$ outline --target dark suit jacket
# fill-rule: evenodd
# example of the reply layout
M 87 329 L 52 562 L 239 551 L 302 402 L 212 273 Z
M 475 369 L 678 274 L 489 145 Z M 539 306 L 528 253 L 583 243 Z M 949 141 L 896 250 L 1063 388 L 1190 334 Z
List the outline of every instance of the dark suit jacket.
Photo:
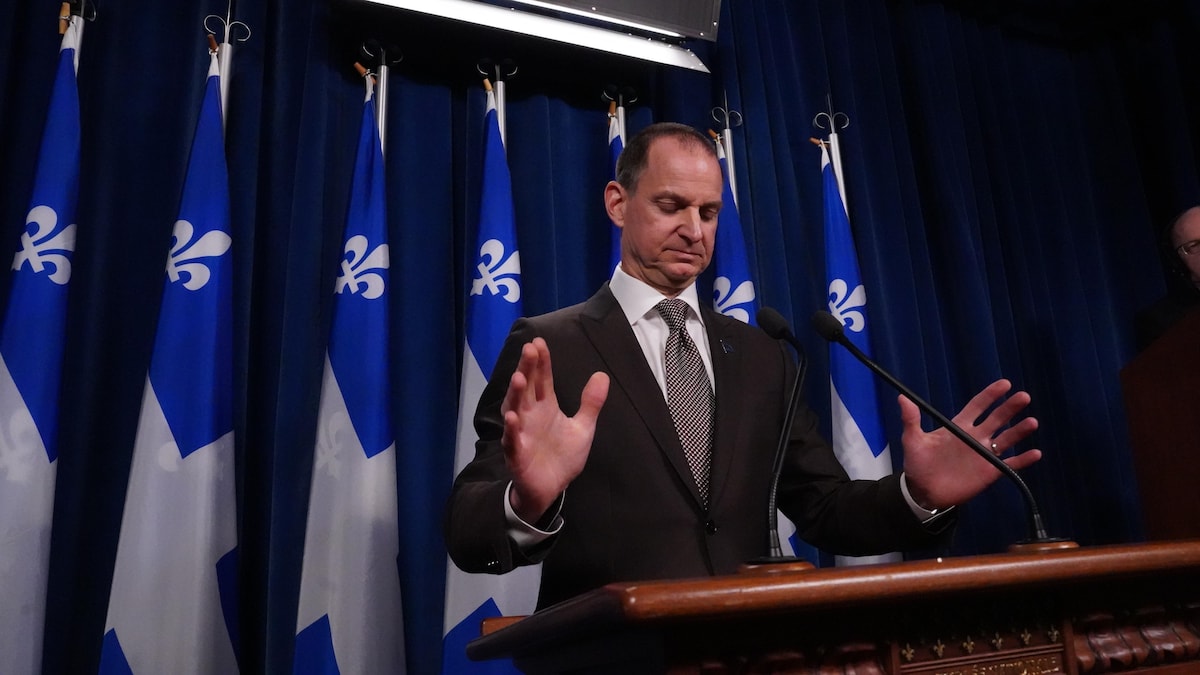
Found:
M 708 508 L 701 503 L 665 401 L 623 312 L 606 286 L 585 303 L 515 323 L 479 404 L 474 423 L 479 436 L 476 458 L 457 476 L 446 515 L 446 539 L 451 558 L 466 572 L 504 573 L 520 565 L 544 562 L 538 606 L 543 607 L 611 582 L 732 574 L 742 562 L 767 553 L 767 501 L 773 457 L 796 367 L 783 346 L 760 330 L 703 308 L 703 315 L 712 354 L 717 411 Z M 538 336 L 544 337 L 550 350 L 557 396 L 564 413 L 574 415 L 583 386 L 594 371 L 605 371 L 611 376 L 610 392 L 598 420 L 594 441 L 584 470 L 567 489 L 561 512 L 564 522 L 561 532 L 529 555 L 523 555 L 507 535 L 502 496 L 509 480 L 500 443 L 503 425 L 500 407 L 523 344 Z M 802 402 L 793 427 L 777 503 L 809 543 L 829 551 L 849 555 L 874 554 L 927 543 L 931 535 L 912 514 L 901 494 L 898 475 L 875 481 L 850 481 L 817 428 L 816 415 Z

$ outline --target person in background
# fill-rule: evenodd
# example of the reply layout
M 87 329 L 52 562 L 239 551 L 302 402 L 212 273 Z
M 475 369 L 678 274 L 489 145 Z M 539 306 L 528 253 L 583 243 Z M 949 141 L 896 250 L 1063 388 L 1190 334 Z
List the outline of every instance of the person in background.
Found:
M 1160 254 L 1167 275 L 1168 293 L 1151 306 L 1139 312 L 1135 319 L 1137 351 L 1142 351 L 1166 332 L 1185 315 L 1200 306 L 1200 206 L 1194 206 L 1182 212 L 1159 235 Z

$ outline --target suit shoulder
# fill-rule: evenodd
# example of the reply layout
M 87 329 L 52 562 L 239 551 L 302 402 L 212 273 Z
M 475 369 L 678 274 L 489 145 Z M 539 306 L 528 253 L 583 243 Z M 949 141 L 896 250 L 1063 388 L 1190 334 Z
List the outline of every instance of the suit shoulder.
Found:
M 761 329 L 734 318 L 715 312 L 706 315 L 705 320 L 711 322 L 714 331 L 722 335 L 732 336 L 744 341 L 762 344 L 772 344 L 776 342 Z
M 590 316 L 598 318 L 603 316 L 617 306 L 615 300 L 605 286 L 593 296 L 582 302 L 546 313 L 520 320 L 536 331 L 550 331 L 577 326 L 581 317 Z

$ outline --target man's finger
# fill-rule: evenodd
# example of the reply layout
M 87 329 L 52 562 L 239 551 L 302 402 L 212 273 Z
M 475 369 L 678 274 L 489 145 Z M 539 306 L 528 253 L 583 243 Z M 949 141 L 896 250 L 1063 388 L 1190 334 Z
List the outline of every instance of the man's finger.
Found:
M 990 384 L 970 399 L 960 412 L 958 418 L 954 421 L 959 422 L 960 426 L 974 425 L 984 412 L 1009 391 L 1013 387 L 1007 379 L 1000 379 Z
M 1014 446 L 1029 437 L 1039 427 L 1036 418 L 1029 417 L 1022 420 L 995 437 L 991 442 L 996 444 L 999 450 L 1003 451 Z
M 578 411 L 573 419 L 580 424 L 585 425 L 594 430 L 599 413 L 607 397 L 610 384 L 610 378 L 606 373 L 596 372 L 590 377 L 581 394 L 580 406 Z
M 980 431 L 988 436 L 995 434 L 997 430 L 1008 424 L 1024 409 L 1028 406 L 1031 401 L 1029 394 L 1023 391 L 1018 391 L 1010 396 L 987 415 L 985 419 L 980 422 L 979 427 Z
M 897 399 L 900 410 L 901 421 L 905 431 L 913 431 L 918 432 L 922 431 L 920 426 L 921 418 L 920 408 L 906 396 L 900 395 Z
M 542 401 L 549 395 L 553 395 L 553 377 L 549 350 L 543 338 L 537 337 L 532 341 L 531 345 L 534 351 L 536 358 L 531 380 L 534 389 L 533 394 L 537 401 Z
M 501 407 L 502 414 L 507 414 L 508 411 L 516 410 L 520 407 L 527 388 L 527 379 L 524 373 L 517 369 L 512 376 Z

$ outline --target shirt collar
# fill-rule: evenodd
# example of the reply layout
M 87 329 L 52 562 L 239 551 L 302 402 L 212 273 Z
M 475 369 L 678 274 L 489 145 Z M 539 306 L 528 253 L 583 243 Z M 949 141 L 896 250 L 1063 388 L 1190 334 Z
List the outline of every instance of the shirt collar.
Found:
M 615 269 L 609 285 L 611 291 L 631 325 L 653 312 L 656 305 L 667 297 L 644 282 L 629 275 L 618 265 Z M 699 308 L 699 301 L 695 283 L 694 282 L 676 297 L 685 302 L 691 310 L 694 317 L 704 323 Z

